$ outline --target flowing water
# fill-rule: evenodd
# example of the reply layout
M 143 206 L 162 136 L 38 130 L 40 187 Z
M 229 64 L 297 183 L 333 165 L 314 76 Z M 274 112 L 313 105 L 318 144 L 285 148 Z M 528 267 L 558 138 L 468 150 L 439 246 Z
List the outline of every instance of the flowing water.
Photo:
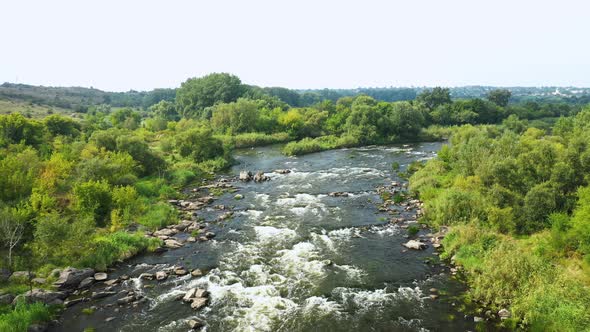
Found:
M 191 244 L 159 255 L 144 255 L 126 262 L 109 275 L 115 277 L 128 273 L 132 278 L 118 287 L 140 291 L 147 300 L 136 306 L 116 306 L 113 297 L 75 305 L 64 313 L 58 331 L 80 331 L 90 326 L 99 331 L 188 331 L 186 320 L 197 317 L 206 323 L 205 331 L 463 331 L 476 329 L 472 319 L 456 311 L 453 296 L 461 292 L 461 285 L 437 268 L 424 262 L 434 257 L 432 248 L 422 251 L 404 251 L 406 230 L 387 221 L 392 217 L 377 210 L 381 200 L 375 189 L 398 179 L 391 170 L 392 162 L 398 162 L 403 170 L 411 161 L 432 158 L 440 147 L 440 143 L 424 143 L 394 147 L 373 147 L 327 151 L 294 158 L 282 156 L 278 146 L 238 151 L 236 157 L 239 162 L 230 172 L 236 176 L 240 170 L 258 170 L 291 169 L 291 174 L 269 174 L 272 180 L 262 183 L 234 183 L 245 198 L 235 201 L 233 192 L 224 194 L 214 203 L 232 206 L 235 211 L 233 219 L 210 224 L 217 235 L 212 241 Z M 145 271 L 157 271 L 174 264 L 209 272 L 199 279 L 188 276 L 170 278 L 163 282 L 139 280 L 138 274 Z M 176 298 L 192 287 L 206 288 L 211 293 L 209 306 L 197 312 Z M 434 301 L 429 296 L 429 288 L 438 288 L 442 296 Z M 214 219 L 216 211 L 210 209 L 200 214 L 207 220 Z M 327 194 L 339 191 L 351 193 L 348 197 L 332 197 Z M 96 306 L 95 312 L 90 315 L 82 314 L 81 309 Z

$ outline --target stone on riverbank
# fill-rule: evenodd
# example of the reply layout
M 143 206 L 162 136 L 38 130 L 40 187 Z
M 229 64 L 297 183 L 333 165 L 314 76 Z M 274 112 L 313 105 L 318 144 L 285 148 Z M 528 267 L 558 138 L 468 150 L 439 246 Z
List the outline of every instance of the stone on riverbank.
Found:
M 427 247 L 428 246 L 424 243 L 419 241 L 413 240 L 411 240 L 402 245 L 409 249 L 420 250 L 426 249 Z
M 95 271 L 90 268 L 82 269 L 78 269 L 69 267 L 61 271 L 59 278 L 53 285 L 59 290 L 71 289 L 75 288 L 85 279 L 94 276 Z

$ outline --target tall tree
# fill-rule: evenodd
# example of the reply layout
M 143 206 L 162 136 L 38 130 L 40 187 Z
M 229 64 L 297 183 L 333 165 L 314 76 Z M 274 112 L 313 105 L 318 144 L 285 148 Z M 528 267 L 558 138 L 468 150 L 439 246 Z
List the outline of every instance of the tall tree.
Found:
M 220 102 L 227 103 L 236 101 L 244 93 L 245 89 L 240 79 L 236 76 L 226 73 L 213 73 L 200 78 L 191 78 L 181 84 L 181 87 L 177 90 L 176 99 L 179 113 L 185 118 L 194 118 L 203 117 L 205 113 L 203 110 Z
M 499 106 L 503 107 L 507 106 L 508 103 L 512 95 L 510 91 L 506 89 L 494 89 L 496 90 L 491 90 L 487 95 L 487 99 L 492 102 Z

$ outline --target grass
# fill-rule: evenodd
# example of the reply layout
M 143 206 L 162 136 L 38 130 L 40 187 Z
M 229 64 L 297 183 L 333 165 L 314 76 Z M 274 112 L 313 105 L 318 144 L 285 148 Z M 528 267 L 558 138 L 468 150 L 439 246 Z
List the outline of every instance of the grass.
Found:
M 289 156 L 294 156 L 317 152 L 333 149 L 349 147 L 354 147 L 359 145 L 359 141 L 352 136 L 346 135 L 340 136 L 328 135 L 315 138 L 305 138 L 299 141 L 288 143 L 283 149 L 283 153 Z
M 546 251 L 548 232 L 543 232 L 527 238 L 517 239 L 488 230 L 481 229 L 471 224 L 453 226 L 443 242 L 444 252 L 440 257 L 445 258 L 454 257 L 457 264 L 463 266 L 466 272 L 470 288 L 467 294 L 469 300 L 479 303 L 495 312 L 502 308 L 509 308 L 514 318 L 503 322 L 504 327 L 515 328 L 520 324 L 533 331 L 590 331 L 590 313 L 587 309 L 590 305 L 590 291 L 584 281 L 579 278 L 583 264 L 580 259 L 573 257 L 568 258 L 568 268 L 539 254 Z
M 85 266 L 92 267 L 98 270 L 104 270 L 115 262 L 129 258 L 143 251 L 148 251 L 153 250 L 161 244 L 161 240 L 154 238 L 147 238 L 141 233 L 136 233 L 116 232 L 99 236 L 94 239 L 94 250 L 80 262 L 80 266 Z
M 52 114 L 70 115 L 75 114 L 72 110 L 49 106 L 43 105 L 39 105 L 25 102 L 21 101 L 16 101 L 4 99 L 0 99 L 0 114 L 9 114 L 18 112 L 28 117 L 35 118 L 42 118 Z
M 0 332 L 26 332 L 29 325 L 36 323 L 40 323 L 48 321 L 52 319 L 55 313 L 56 309 L 40 303 L 26 304 L 21 302 L 17 304 L 14 309 L 8 308 L 3 308 L 0 312 Z

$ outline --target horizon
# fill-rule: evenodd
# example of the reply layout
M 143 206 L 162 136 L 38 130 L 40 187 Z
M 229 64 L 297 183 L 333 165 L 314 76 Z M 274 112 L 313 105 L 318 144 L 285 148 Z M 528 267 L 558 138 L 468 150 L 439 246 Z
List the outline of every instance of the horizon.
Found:
M 354 89 L 358 87 L 449 87 L 472 86 L 515 87 L 590 87 L 590 47 L 584 43 L 590 24 L 585 15 L 590 9 L 590 4 L 579 0 L 564 0 L 558 7 L 551 1 L 521 1 L 516 3 L 505 0 L 475 4 L 466 0 L 454 0 L 441 3 L 427 0 L 412 2 L 370 0 L 360 5 L 350 1 L 316 3 L 310 0 L 279 3 L 263 0 L 245 3 L 237 1 L 199 2 L 180 1 L 164 6 L 154 1 L 84 3 L 68 0 L 60 0 L 49 3 L 31 0 L 0 4 L 1 11 L 8 14 L 0 23 L 0 28 L 7 32 L 5 42 L 10 51 L 0 53 L 0 61 L 6 68 L 0 69 L 0 82 L 21 82 L 32 85 L 94 87 L 104 91 L 140 91 L 178 87 L 184 80 L 214 72 L 229 72 L 241 78 L 244 83 L 265 87 L 284 87 L 295 90 L 316 89 Z

